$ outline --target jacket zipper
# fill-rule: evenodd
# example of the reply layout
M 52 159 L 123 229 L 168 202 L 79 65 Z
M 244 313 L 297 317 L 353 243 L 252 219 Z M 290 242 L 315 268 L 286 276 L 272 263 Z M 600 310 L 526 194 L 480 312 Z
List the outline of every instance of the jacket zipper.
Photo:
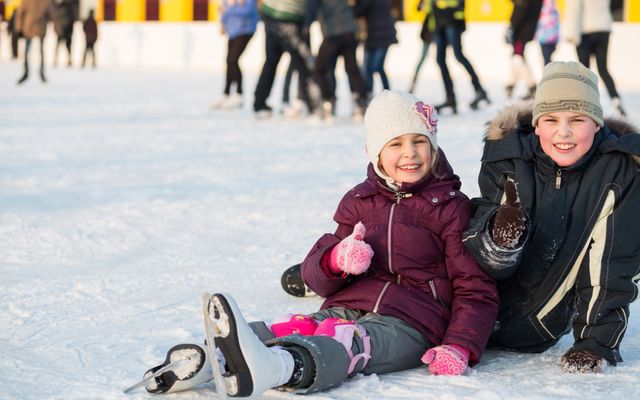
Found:
M 399 192 L 394 195 L 395 203 L 393 203 L 390 210 L 389 217 L 387 237 L 388 247 L 387 245 L 389 270 L 393 275 L 392 254 L 392 244 L 391 235 L 393 219 L 395 207 L 401 200 L 412 196 L 412 193 L 405 193 Z M 372 311 L 375 313 L 377 313 L 382 298 L 388 287 L 391 282 L 387 282 L 381 291 L 376 301 L 376 303 Z M 397 281 L 399 285 L 401 277 L 398 274 Z
M 438 298 L 434 281 L 432 280 L 431 280 L 428 282 L 431 289 L 432 294 L 435 301 L 438 302 Z
M 388 230 L 387 235 L 388 249 L 387 247 L 388 255 L 388 266 L 390 273 L 394 273 L 392 266 L 392 251 L 391 234 L 394 211 L 394 210 L 397 203 L 393 203 L 391 207 L 389 215 Z
M 389 215 L 388 230 L 387 234 L 388 242 L 387 248 L 388 254 L 388 260 L 389 272 L 393 274 L 394 272 L 392 262 L 392 238 L 391 236 L 393 219 L 395 207 L 402 199 L 409 198 L 413 194 L 409 193 L 398 192 L 394 194 L 395 203 L 391 207 Z
M 562 169 L 558 169 L 556 175 L 555 185 L 555 189 L 560 189 L 561 185 L 561 181 Z
M 386 282 L 378 297 L 376 301 L 376 303 L 372 311 L 373 313 L 377 313 L 379 308 L 380 303 L 383 296 L 391 282 Z

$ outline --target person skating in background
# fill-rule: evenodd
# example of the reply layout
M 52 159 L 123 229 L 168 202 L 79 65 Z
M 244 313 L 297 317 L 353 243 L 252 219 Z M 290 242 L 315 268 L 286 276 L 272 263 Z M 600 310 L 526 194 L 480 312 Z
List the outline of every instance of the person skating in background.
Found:
M 543 4 L 540 13 L 535 36 L 541 48 L 544 64 L 545 65 L 551 62 L 551 58 L 556 49 L 560 36 L 560 19 L 558 10 L 555 4 L 555 0 L 543 0 Z
M 542 5 L 542 0 L 513 0 L 513 10 L 510 19 L 510 25 L 509 30 L 511 37 L 507 39 L 512 43 L 513 51 L 511 58 L 511 75 L 510 80 L 506 87 L 506 94 L 508 98 L 512 97 L 514 90 L 519 82 L 523 82 L 527 88 L 527 92 L 522 100 L 531 100 L 535 94 L 536 84 L 526 60 L 525 55 L 525 48 L 528 42 L 534 39 Z
M 367 31 L 364 47 L 364 68 L 366 80 L 368 97 L 370 98 L 373 92 L 374 74 L 378 74 L 381 83 L 382 89 L 390 89 L 390 82 L 384 69 L 384 65 L 389 46 L 398 42 L 396 37 L 395 18 L 392 14 L 392 0 L 357 0 L 353 9 L 355 17 L 363 17 L 366 23 Z
M 278 64 L 284 52 L 289 53 L 292 62 L 299 75 L 298 83 L 302 91 L 303 97 L 308 109 L 312 112 L 316 109 L 316 96 L 311 80 L 311 70 L 313 63 L 313 57 L 309 46 L 305 41 L 303 35 L 304 25 L 307 14 L 306 0 L 261 0 L 261 9 L 265 32 L 265 51 L 266 57 L 255 89 L 254 102 L 253 108 L 257 118 L 266 118 L 271 116 L 272 108 L 265 102 L 270 94 L 274 81 Z M 310 91 L 314 92 L 313 99 Z
M 74 22 L 74 11 L 73 6 L 69 0 L 54 0 L 54 11 L 52 19 L 57 38 L 54 54 L 53 66 L 58 66 L 58 57 L 61 44 L 67 49 L 67 66 L 72 67 L 72 51 L 71 53 Z
M 613 78 L 608 70 L 608 49 L 613 20 L 610 8 L 610 0 L 566 0 L 565 33 L 566 39 L 576 46 L 579 61 L 589 68 L 591 64 L 591 56 L 595 56 L 598 72 L 608 91 L 612 104 L 620 115 L 626 116 L 626 112 L 623 106 Z
M 629 305 L 638 295 L 637 281 L 640 262 L 640 237 L 636 232 L 640 222 L 637 206 L 640 201 L 640 133 L 626 121 L 604 119 L 595 74 L 578 62 L 551 62 L 545 68 L 532 105 L 520 103 L 505 110 L 488 125 L 479 179 L 481 197 L 473 199 L 475 213 L 465 234 L 464 243 L 485 271 L 497 279 L 500 296 L 500 313 L 490 339 L 490 347 L 528 353 L 541 353 L 556 344 L 561 337 L 573 330 L 574 344 L 561 358 L 561 369 L 567 372 L 599 373 L 621 361 L 620 347 L 629 319 Z
M 304 95 L 301 84 L 296 85 L 296 94 L 291 102 L 291 85 L 295 73 L 299 81 L 299 75 L 294 66 L 294 63 L 290 61 L 285 76 L 283 86 L 282 107 L 281 111 L 284 117 L 289 118 L 296 118 L 301 115 L 306 107 L 304 100 Z M 307 10 L 303 27 L 301 34 L 302 38 L 308 47 L 311 48 L 311 26 L 314 20 L 316 13 L 316 3 L 312 1 L 306 1 Z
M 85 49 L 83 55 L 81 67 L 84 68 L 87 60 L 88 54 L 91 53 L 92 67 L 96 68 L 95 44 L 98 38 L 98 30 L 97 23 L 94 16 L 94 10 L 90 9 L 87 18 L 83 22 L 83 30 L 85 37 Z
M 367 94 L 366 85 L 357 62 L 356 53 L 358 42 L 356 35 L 358 26 L 352 10 L 348 0 L 311 0 L 317 2 L 317 17 L 323 35 L 323 39 L 315 59 L 314 77 L 319 86 L 322 98 L 322 108 L 319 114 L 323 119 L 332 119 L 335 100 L 335 91 L 329 74 L 334 66 L 333 62 L 338 56 L 342 56 L 345 70 L 349 78 L 352 93 L 352 97 L 356 104 L 352 112 L 354 118 L 361 118 L 367 103 Z
M 481 102 L 491 103 L 488 96 L 481 84 L 479 78 L 470 62 L 463 54 L 461 36 L 466 29 L 465 6 L 465 0 L 449 0 L 447 1 L 436 1 L 432 2 L 432 10 L 434 14 L 436 27 L 435 35 L 435 39 L 437 47 L 437 61 L 442 75 L 446 96 L 445 102 L 437 105 L 436 108 L 439 111 L 443 109 L 449 108 L 455 113 L 457 113 L 457 103 L 452 79 L 447 64 L 446 59 L 447 47 L 451 46 L 456 60 L 461 63 L 469 75 L 475 92 L 474 97 L 469 105 L 472 110 L 478 109 Z
M 415 91 L 421 68 L 428 54 L 428 50 L 433 40 L 433 33 L 435 30 L 435 20 L 431 8 L 430 1 L 419 1 L 417 8 L 418 11 L 425 11 L 425 15 L 420 34 L 420 38 L 422 41 L 422 48 L 409 89 L 410 94 L 415 92 Z
M 29 52 L 34 38 L 38 38 L 40 47 L 40 69 L 39 74 L 42 82 L 46 83 L 44 63 L 45 59 L 44 50 L 44 39 L 46 32 L 47 24 L 52 18 L 54 12 L 52 0 L 22 0 L 21 4 L 17 11 L 16 22 L 16 30 L 21 33 L 25 40 L 24 63 L 24 69 L 23 74 L 17 83 L 19 85 L 25 82 L 29 76 Z
M 239 59 L 253 36 L 256 30 L 257 23 L 259 19 L 257 5 L 255 0 L 223 0 L 221 3 L 221 21 L 222 33 L 228 35 L 226 63 L 226 77 L 224 91 L 223 95 L 212 104 L 212 108 L 217 109 L 234 109 L 242 106 L 243 102 L 243 87 L 242 72 L 239 63 Z M 235 91 L 232 91 L 232 87 L 235 83 Z

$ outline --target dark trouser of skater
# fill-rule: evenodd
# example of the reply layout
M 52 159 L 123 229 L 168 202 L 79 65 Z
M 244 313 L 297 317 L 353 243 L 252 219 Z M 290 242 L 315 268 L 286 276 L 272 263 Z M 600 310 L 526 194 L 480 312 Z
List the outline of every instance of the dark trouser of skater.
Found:
M 453 25 L 447 25 L 438 30 L 435 38 L 437 49 L 437 62 L 441 72 L 446 94 L 446 101 L 434 107 L 439 111 L 444 108 L 451 108 L 453 113 L 457 113 L 457 104 L 453 86 L 453 82 L 448 68 L 446 62 L 446 54 L 447 46 L 451 46 L 457 61 L 461 63 L 470 76 L 475 92 L 475 96 L 470 104 L 470 108 L 477 109 L 481 101 L 490 102 L 485 91 L 480 83 L 479 79 L 473 67 L 462 51 L 461 35 L 462 33 L 459 28 Z
M 592 55 L 595 55 L 598 72 L 604 83 L 610 96 L 613 105 L 622 116 L 626 116 L 626 112 L 622 105 L 615 83 L 608 69 L 607 63 L 608 59 L 608 48 L 610 32 L 595 32 L 582 35 L 580 43 L 576 48 L 579 61 L 587 67 L 590 67 L 590 60 Z
M 319 85 L 322 96 L 323 104 L 323 116 L 328 116 L 333 114 L 333 105 L 335 101 L 335 85 L 331 81 L 332 73 L 335 68 L 335 61 L 338 56 L 342 56 L 345 68 L 350 84 L 353 96 L 355 96 L 357 104 L 363 115 L 367 102 L 367 95 L 366 84 L 357 63 L 356 53 L 358 42 L 352 33 L 345 33 L 324 39 L 319 49 L 315 62 L 314 76 Z
M 544 62 L 544 66 L 551 62 L 551 58 L 557 47 L 557 43 L 540 43 L 541 50 Z
M 86 45 L 83 55 L 82 64 L 81 63 L 82 68 L 85 68 L 87 58 L 90 52 L 91 55 L 92 65 L 93 68 L 96 68 L 96 63 L 95 50 L 94 48 L 95 42 L 87 42 Z
M 226 66 L 226 78 L 224 91 L 221 97 L 214 101 L 211 108 L 216 109 L 230 110 L 242 107 L 243 103 L 243 79 L 242 72 L 240 67 L 239 60 L 246 48 L 253 34 L 243 34 L 229 39 L 227 47 Z M 232 93 L 232 87 L 235 83 L 235 92 Z
M 299 81 L 305 102 L 310 111 L 316 107 L 309 93 L 310 87 L 310 64 L 312 60 L 311 50 L 306 44 L 302 35 L 304 21 L 292 22 L 276 20 L 263 15 L 263 21 L 265 29 L 265 42 L 266 58 L 256 86 L 254 97 L 254 110 L 258 117 L 271 113 L 271 108 L 267 105 L 266 101 L 271 91 L 274 82 L 278 64 L 284 52 L 290 53 L 292 66 L 299 72 Z
M 226 95 L 230 95 L 231 91 L 231 87 L 235 82 L 236 88 L 236 93 L 242 95 L 243 91 L 242 86 L 242 72 L 239 63 L 239 59 L 245 50 L 249 42 L 253 35 L 251 34 L 244 34 L 231 39 L 229 39 L 227 57 L 226 61 L 227 67 L 226 79 L 224 93 Z
M 59 49 L 60 45 L 64 43 L 64 47 L 65 47 L 67 51 L 68 59 L 67 66 L 70 67 L 72 66 L 71 54 L 72 56 L 71 50 L 73 30 L 73 25 L 69 26 L 71 27 L 66 28 L 64 33 L 58 37 L 55 49 L 54 58 L 54 63 L 53 61 L 54 66 L 58 66 L 58 59 Z
M 33 38 L 25 38 L 24 66 L 24 71 L 22 77 L 18 80 L 17 84 L 19 85 L 23 83 L 28 79 L 29 73 L 29 52 Z M 39 37 L 40 51 L 40 77 L 42 82 L 45 83 L 47 82 L 44 71 L 44 37 Z
M 372 93 L 373 89 L 373 77 L 375 72 L 379 75 L 383 89 L 390 89 L 390 86 L 388 78 L 384 69 L 384 65 L 388 49 L 388 46 L 365 49 L 364 64 L 366 76 L 367 90 L 368 93 Z

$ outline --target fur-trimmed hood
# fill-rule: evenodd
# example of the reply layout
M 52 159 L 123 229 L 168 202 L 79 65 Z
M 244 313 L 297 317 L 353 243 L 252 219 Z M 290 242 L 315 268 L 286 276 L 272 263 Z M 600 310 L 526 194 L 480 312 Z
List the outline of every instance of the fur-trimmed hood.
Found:
M 532 118 L 532 103 L 527 102 L 525 103 L 519 103 L 505 108 L 493 119 L 486 123 L 486 129 L 484 137 L 485 141 L 501 139 L 514 132 L 518 129 L 522 129 L 533 132 L 533 128 L 531 124 Z M 620 137 L 630 134 L 638 134 L 640 131 L 627 119 L 620 117 L 609 117 L 605 119 L 605 126 L 609 128 L 616 136 Z M 632 155 L 636 162 L 640 165 L 640 155 Z

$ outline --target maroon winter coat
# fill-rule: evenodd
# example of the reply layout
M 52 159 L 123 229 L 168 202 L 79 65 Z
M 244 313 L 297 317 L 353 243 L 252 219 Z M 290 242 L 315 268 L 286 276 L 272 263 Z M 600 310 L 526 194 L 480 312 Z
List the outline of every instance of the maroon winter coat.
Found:
M 313 247 L 302 265 L 303 280 L 317 294 L 326 298 L 322 309 L 336 306 L 393 316 L 401 319 L 422 333 L 434 345 L 457 344 L 470 350 L 472 363 L 478 362 L 489 336 L 498 311 L 498 297 L 494 281 L 485 274 L 463 247 L 461 237 L 471 215 L 471 202 L 459 189 L 461 185 L 441 150 L 436 170 L 441 179 L 436 179 L 432 173 L 419 182 L 403 185 L 399 194 L 389 189 L 369 164 L 368 179 L 352 189 L 343 197 L 333 218 L 338 224 L 335 234 L 324 234 Z M 364 241 L 371 245 L 374 255 L 368 272 L 360 276 L 339 277 L 327 272 L 327 259 L 331 249 L 352 232 L 355 224 L 361 220 L 366 228 Z

